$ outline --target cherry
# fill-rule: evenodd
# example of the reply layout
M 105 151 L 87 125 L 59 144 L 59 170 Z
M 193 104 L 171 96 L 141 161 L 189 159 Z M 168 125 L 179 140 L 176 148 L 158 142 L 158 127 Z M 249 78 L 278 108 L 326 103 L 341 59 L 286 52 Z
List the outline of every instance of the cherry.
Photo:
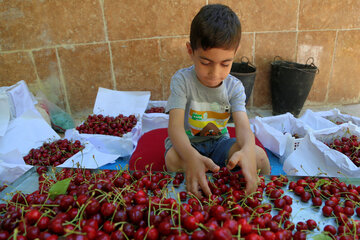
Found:
M 356 213 L 359 218 L 360 216 L 360 207 L 356 208 Z
M 277 198 L 279 199 L 275 199 L 274 204 L 275 207 L 280 209 L 284 207 L 286 204 L 286 200 L 283 198 Z
M 169 221 L 164 221 L 160 223 L 158 227 L 159 233 L 162 235 L 170 235 L 171 231 L 171 225 Z
M 39 238 L 40 234 L 40 231 L 38 227 L 34 226 L 31 226 L 27 228 L 26 231 L 26 235 L 28 239 L 32 240 L 38 238 Z
M 223 227 L 221 228 L 222 227 L 218 228 L 213 232 L 213 235 L 214 239 L 225 240 L 231 239 L 232 237 L 232 235 L 229 229 Z
M 133 210 L 132 208 L 128 214 L 129 217 L 132 223 L 136 224 L 140 223 L 140 222 L 143 218 L 143 212 L 140 210 L 133 208 Z
M 325 205 L 322 209 L 322 210 L 324 216 L 329 217 L 331 216 L 333 212 L 333 208 L 330 206 Z
M 100 208 L 101 214 L 105 217 L 107 217 L 112 216 L 116 209 L 115 205 L 111 203 L 107 202 L 104 202 L 101 206 L 101 210 Z
M 110 236 L 111 240 L 124 240 L 126 239 L 125 235 L 122 231 L 118 230 L 113 232 L 112 232 Z
M 306 221 L 307 227 L 309 230 L 314 230 L 317 226 L 317 225 L 316 221 L 312 219 L 309 219 Z
M 335 235 L 337 232 L 336 228 L 332 225 L 327 225 L 324 227 L 324 231 L 329 233 L 334 236 L 335 236 Z
M 298 231 L 293 235 L 293 239 L 296 240 L 306 240 L 306 232 L 302 231 Z
M 37 226 L 40 230 L 44 230 L 47 229 L 50 222 L 50 218 L 46 216 L 42 216 L 37 224 Z
M 98 230 L 96 229 L 95 228 L 88 225 L 86 225 L 82 228 L 82 232 L 86 233 L 86 236 L 89 237 L 87 238 L 91 240 L 96 239 L 97 233 L 96 231 Z
M 41 214 L 38 209 L 33 209 L 31 210 L 25 214 L 25 217 L 28 223 L 32 225 L 33 224 L 34 224 L 38 221 L 41 216 Z
M 195 230 L 191 236 L 191 239 L 194 240 L 205 240 L 206 238 L 206 233 L 202 230 L 197 230 L 196 232 Z
M 295 194 L 301 196 L 305 191 L 303 186 L 297 185 L 294 190 Z
M 322 205 L 322 199 L 319 197 L 313 197 L 312 200 L 313 206 L 317 206 L 318 207 Z
M 276 234 L 274 232 L 270 231 L 263 231 L 262 230 L 261 235 L 265 240 L 275 240 L 276 238 Z
M 91 199 L 93 200 L 90 200 L 89 204 L 86 206 L 85 211 L 87 215 L 87 216 L 91 216 L 99 212 L 100 208 L 100 203 L 95 199 Z
M 159 237 L 159 233 L 157 229 L 156 228 L 148 227 L 145 229 L 146 235 L 146 239 L 153 240 L 157 240 Z
M 305 193 L 304 191 L 301 195 L 301 201 L 304 202 L 308 202 L 311 198 L 311 194 L 310 193 L 305 191 Z
M 123 226 L 123 231 L 126 235 L 129 238 L 133 237 L 135 233 L 135 226 L 129 223 L 125 223 Z
M 288 220 L 287 219 L 284 223 L 284 228 L 288 230 L 293 231 L 295 228 L 295 224 Z
M 113 223 L 109 221 L 105 221 L 103 225 L 103 229 L 106 233 L 110 233 L 114 231 L 115 229 L 114 225 Z

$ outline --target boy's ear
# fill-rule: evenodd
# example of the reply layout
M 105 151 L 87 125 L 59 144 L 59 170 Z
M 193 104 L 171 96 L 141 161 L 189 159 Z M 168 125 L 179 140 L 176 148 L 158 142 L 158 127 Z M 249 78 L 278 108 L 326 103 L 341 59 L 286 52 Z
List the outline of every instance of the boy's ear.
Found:
M 193 50 L 192 50 L 190 42 L 186 42 L 187 51 L 190 56 L 194 55 L 193 54 Z

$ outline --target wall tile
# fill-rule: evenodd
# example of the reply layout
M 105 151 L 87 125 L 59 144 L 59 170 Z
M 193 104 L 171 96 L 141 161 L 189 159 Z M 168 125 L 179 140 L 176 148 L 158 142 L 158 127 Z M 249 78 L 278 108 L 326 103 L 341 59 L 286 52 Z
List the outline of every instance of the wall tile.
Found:
M 60 44 L 66 44 L 102 41 L 105 39 L 103 20 L 99 1 L 91 0 L 84 0 L 80 2 L 76 0 L 60 1 L 45 0 L 19 1 L 6 0 L 0 2 L 0 17 L 2 21 L 0 21 L 0 50 L 14 50 L 38 48 L 45 46 L 52 46 Z
M 311 90 L 308 96 L 306 104 L 319 103 L 326 102 L 327 88 L 329 81 L 331 70 L 333 56 L 335 43 L 336 33 L 335 31 L 312 31 L 310 32 L 300 32 L 298 36 L 297 53 L 297 62 L 303 64 L 309 59 L 308 63 L 311 63 L 311 59 L 308 57 L 313 57 L 315 66 L 319 69 L 319 74 L 316 74 Z
M 360 1 L 356 0 L 346 0 L 348 1 L 340 0 L 325 1 L 321 0 L 300 0 L 299 21 L 299 30 L 320 29 L 339 29 L 360 28 L 360 19 L 359 15 L 360 7 Z
M 30 57 L 29 53 L 23 52 L 19 52 L 17 53 L 0 53 L 0 86 L 10 86 L 16 83 L 21 80 L 24 80 L 27 84 L 30 90 L 36 90 L 37 86 L 35 69 Z
M 254 34 L 250 33 L 243 33 L 241 38 L 240 47 L 235 57 L 235 62 L 241 62 L 241 58 L 243 57 L 247 57 L 251 63 L 252 62 L 254 61 L 253 51 L 254 47 Z
M 99 86 L 100 87 L 111 89 L 113 88 L 112 83 L 109 49 L 107 44 L 93 44 L 95 45 L 78 46 L 71 48 L 59 48 L 58 52 L 61 63 L 62 72 L 65 82 L 68 100 L 73 114 L 84 109 L 92 109 L 94 105 Z
M 193 64 L 190 57 L 187 52 L 186 43 L 190 39 L 186 38 L 161 39 L 161 67 L 162 77 L 163 95 L 163 99 L 168 99 L 170 92 L 170 84 L 171 78 L 174 74 L 174 73 L 180 69 L 188 67 Z
M 105 0 L 104 8 L 108 31 L 109 36 L 109 40 L 118 40 L 139 38 L 159 36 L 165 36 L 184 35 L 189 34 L 190 26 L 192 19 L 201 7 L 206 4 L 206 0 L 188 0 L 158 1 L 154 0 L 148 1 L 137 1 L 115 0 Z
M 280 0 L 276 1 L 270 0 L 225 0 L 221 1 L 215 0 L 209 0 L 209 3 L 221 3 L 227 5 L 235 11 L 241 20 L 243 32 L 266 31 L 292 30 L 296 29 L 297 14 L 298 2 L 300 0 Z
M 337 40 L 336 51 L 334 62 L 333 71 L 330 81 L 329 89 L 328 102 L 332 103 L 336 103 L 341 102 L 342 104 L 347 103 L 352 103 L 360 101 L 360 80 L 359 82 L 360 70 L 359 66 L 360 64 L 360 30 L 354 30 L 352 31 L 342 31 L 338 32 L 338 36 Z
M 39 89 L 42 93 L 44 93 L 48 100 L 55 104 L 64 110 L 66 110 L 65 101 L 64 90 L 62 85 L 60 81 L 60 78 L 58 64 L 56 56 L 56 49 L 41 49 L 43 50 L 34 51 L 32 52 L 36 67 L 37 74 L 40 80 L 40 84 Z
M 162 91 L 160 71 L 159 41 L 160 40 L 138 40 L 136 41 L 129 41 L 112 43 L 111 45 L 114 69 L 116 81 L 116 89 L 123 91 L 151 91 L 151 99 L 156 100 L 162 99 Z
M 274 59 L 275 56 L 280 56 L 284 60 L 290 61 L 294 61 L 295 57 L 295 49 L 296 33 L 288 32 L 281 33 L 264 33 L 256 34 L 255 61 L 254 61 L 257 68 L 257 73 L 254 86 L 253 93 L 253 105 L 259 107 L 263 107 L 271 105 L 271 92 L 270 83 L 271 63 Z

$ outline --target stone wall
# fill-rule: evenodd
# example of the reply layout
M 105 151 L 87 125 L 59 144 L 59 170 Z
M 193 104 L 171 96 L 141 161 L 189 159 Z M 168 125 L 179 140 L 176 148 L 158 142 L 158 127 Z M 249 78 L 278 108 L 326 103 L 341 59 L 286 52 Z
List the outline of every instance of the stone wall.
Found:
M 35 95 L 39 90 L 45 93 L 49 99 L 70 113 L 91 112 L 95 101 L 98 87 L 127 91 L 132 90 L 144 90 L 151 91 L 151 100 L 166 100 L 169 94 L 169 83 L 172 75 L 177 69 L 191 65 L 185 48 L 191 21 L 194 16 L 203 5 L 213 3 L 221 3 L 229 5 L 239 16 L 242 22 L 243 32 L 241 47 L 237 55 L 237 62 L 245 55 L 258 68 L 255 84 L 248 107 L 271 108 L 270 65 L 276 55 L 286 60 L 304 63 L 309 57 L 313 57 L 320 71 L 316 77 L 306 105 L 344 104 L 360 102 L 360 0 L 333 0 L 329 1 L 317 0 L 170 0 L 141 0 L 137 1 L 123 0 L 2 0 L 0 4 L 0 86 L 9 86 L 20 80 L 25 80 Z

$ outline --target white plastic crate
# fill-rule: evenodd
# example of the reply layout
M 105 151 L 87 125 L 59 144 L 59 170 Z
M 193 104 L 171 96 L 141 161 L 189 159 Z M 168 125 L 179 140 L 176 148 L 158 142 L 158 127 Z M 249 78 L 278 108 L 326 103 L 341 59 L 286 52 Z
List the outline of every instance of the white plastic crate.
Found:
M 304 138 L 295 138 L 294 140 L 293 147 L 294 152 L 299 146 L 301 142 Z
M 256 136 L 263 145 L 274 154 L 278 157 L 282 164 L 286 158 L 299 147 L 300 143 L 308 132 L 308 127 L 301 121 L 296 118 L 290 113 L 286 113 L 286 114 L 262 118 L 258 117 L 250 120 L 254 127 L 254 132 Z M 300 136 L 300 138 L 296 138 L 292 135 L 296 134 Z

